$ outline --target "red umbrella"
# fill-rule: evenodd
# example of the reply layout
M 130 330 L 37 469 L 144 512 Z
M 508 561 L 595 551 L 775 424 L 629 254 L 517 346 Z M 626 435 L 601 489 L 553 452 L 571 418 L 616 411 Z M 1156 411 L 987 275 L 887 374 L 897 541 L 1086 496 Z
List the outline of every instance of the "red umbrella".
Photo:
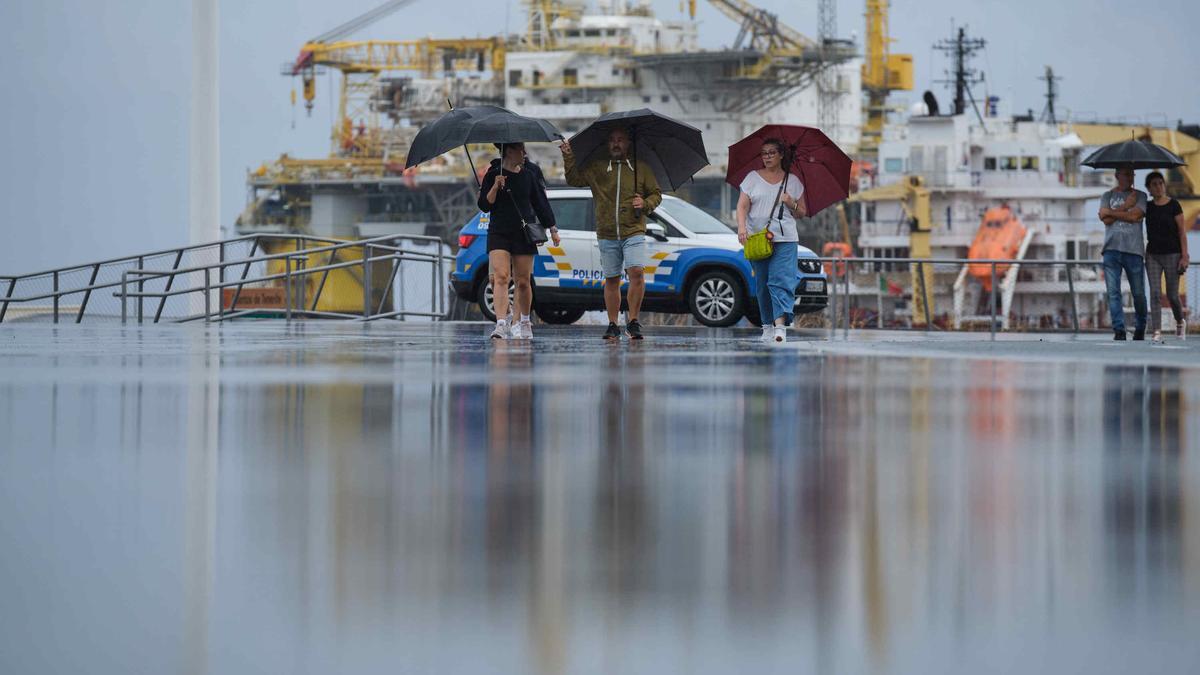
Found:
M 852 160 L 818 128 L 792 125 L 766 125 L 745 138 L 730 146 L 726 181 L 737 188 L 751 171 L 764 168 L 760 154 L 763 141 L 774 138 L 783 142 L 791 158 L 790 164 L 784 167 L 788 172 L 796 175 L 804 185 L 803 197 L 807 213 L 811 217 L 831 205 L 848 198 Z

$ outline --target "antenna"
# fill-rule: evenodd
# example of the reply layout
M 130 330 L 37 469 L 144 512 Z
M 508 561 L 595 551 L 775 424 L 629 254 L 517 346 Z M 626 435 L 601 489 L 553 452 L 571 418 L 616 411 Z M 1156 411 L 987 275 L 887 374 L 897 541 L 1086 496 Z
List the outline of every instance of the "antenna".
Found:
M 970 66 L 970 62 L 978 52 L 986 46 L 986 41 L 980 38 L 967 38 L 965 27 L 960 27 L 954 37 L 937 42 L 933 48 L 951 56 L 953 68 L 952 79 L 936 81 L 940 84 L 954 84 L 955 93 L 953 115 L 965 114 L 968 97 L 981 125 L 983 120 L 970 89 L 972 85 L 984 82 L 984 75 Z
M 1045 68 L 1045 75 L 1038 79 L 1047 83 L 1047 88 L 1045 96 L 1046 100 L 1046 104 L 1040 119 L 1051 124 L 1057 124 L 1057 120 L 1055 110 L 1055 103 L 1058 97 L 1058 89 L 1057 84 L 1062 78 L 1054 75 L 1054 71 L 1048 64 Z

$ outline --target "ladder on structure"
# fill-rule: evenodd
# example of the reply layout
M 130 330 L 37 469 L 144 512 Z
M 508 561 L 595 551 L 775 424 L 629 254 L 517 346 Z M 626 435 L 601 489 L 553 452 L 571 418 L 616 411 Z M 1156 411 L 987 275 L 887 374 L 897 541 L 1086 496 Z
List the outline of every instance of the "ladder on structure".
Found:
M 440 321 L 448 313 L 447 271 L 453 266 L 448 247 L 436 237 L 399 234 L 359 240 L 343 240 L 303 235 L 263 233 L 16 276 L 0 276 L 0 321 L 82 322 L 86 319 L 149 322 L 221 321 L 251 316 L 318 317 L 364 320 L 417 317 Z

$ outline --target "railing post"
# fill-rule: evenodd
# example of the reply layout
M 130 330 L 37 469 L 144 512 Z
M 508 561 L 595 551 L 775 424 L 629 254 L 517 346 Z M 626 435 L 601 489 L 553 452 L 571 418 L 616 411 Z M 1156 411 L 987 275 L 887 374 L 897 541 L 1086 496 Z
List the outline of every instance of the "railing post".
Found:
M 56 270 L 53 274 L 53 324 L 59 324 L 59 305 L 60 301 L 59 292 L 59 271 Z
M 298 282 L 298 287 L 297 292 L 298 296 L 298 306 L 302 312 L 307 305 L 306 283 L 307 275 L 303 272 L 306 269 L 307 257 L 303 256 L 297 259 Z
M 844 326 L 843 335 L 844 339 L 848 341 L 848 335 L 851 319 L 851 303 L 850 282 L 849 267 L 848 263 L 843 263 L 844 295 Z
M 122 271 L 121 282 L 121 290 L 120 294 L 121 298 L 121 321 L 122 325 L 125 325 L 127 321 L 127 281 L 129 270 Z
M 177 274 L 172 273 L 168 278 L 164 291 L 154 317 L 154 323 L 158 323 L 161 317 Z M 184 249 L 180 249 L 176 251 L 176 256 L 172 266 L 172 271 L 178 270 L 184 254 Z
M 236 312 L 237 306 L 244 284 L 239 283 L 236 289 L 231 302 L 231 312 Z M 247 257 L 249 259 L 254 258 L 259 246 L 259 237 L 254 237 L 250 251 Z M 240 281 L 245 281 L 252 263 L 246 262 L 240 277 Z
M 205 322 L 207 323 L 211 321 L 211 289 L 210 268 L 206 267 L 203 269 L 204 275 L 204 300 Z
M 1073 263 L 1069 261 L 1066 264 L 1067 277 L 1071 301 L 1071 309 L 1074 333 L 1079 334 L 1079 322 L 1077 306 L 1077 300 L 1073 280 Z
M 371 245 L 364 245 L 363 256 L 363 273 L 362 277 L 363 285 L 363 318 L 369 318 L 371 311 L 371 269 L 370 265 L 371 249 Z
M 9 279 L 9 286 L 5 296 L 5 300 L 0 308 L 0 322 L 2 322 L 6 314 L 9 304 L 9 300 L 14 292 L 17 279 L 15 277 Z
M 291 256 L 285 256 L 283 260 L 285 265 L 285 320 L 290 322 L 292 317 L 292 287 L 291 264 Z
M 137 305 L 138 322 L 140 325 L 143 321 L 143 298 L 142 293 L 144 289 L 144 275 L 139 274 L 138 279 L 137 292 L 138 290 Z M 138 256 L 138 270 L 145 270 L 144 258 L 143 256 Z
M 76 318 L 76 324 L 81 323 L 87 305 L 91 294 L 91 286 L 94 285 L 100 269 L 100 264 L 98 263 L 93 266 L 93 270 L 88 285 L 88 290 L 84 293 L 84 298 Z
M 923 301 L 923 306 L 925 325 L 925 330 L 929 331 L 932 329 L 927 290 L 923 269 L 924 262 L 918 262 L 918 273 Z
M 993 341 L 995 338 L 996 307 L 997 291 L 996 265 L 993 261 L 990 265 L 991 288 L 990 297 L 990 336 Z
M 836 272 L 836 258 L 831 267 L 832 273 L 830 281 L 833 282 L 826 287 L 832 290 L 832 296 L 831 300 L 828 304 L 830 312 L 830 333 L 829 337 L 832 342 L 836 337 L 837 320 L 839 301 L 840 300 Z M 756 283 L 766 283 L 766 279 L 756 279 Z

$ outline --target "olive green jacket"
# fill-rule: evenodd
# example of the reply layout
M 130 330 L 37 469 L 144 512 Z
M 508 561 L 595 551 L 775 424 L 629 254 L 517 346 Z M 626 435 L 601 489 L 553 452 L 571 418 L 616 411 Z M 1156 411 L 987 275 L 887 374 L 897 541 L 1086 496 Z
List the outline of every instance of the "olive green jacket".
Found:
M 593 195 L 597 238 L 607 240 L 625 239 L 637 235 L 644 235 L 646 230 L 646 215 L 655 209 L 663 200 L 655 175 L 645 162 L 637 161 L 637 184 L 635 188 L 633 165 L 630 160 L 594 160 L 581 167 L 577 166 L 573 155 L 564 155 L 565 178 L 568 184 L 577 187 L 590 187 Z M 645 205 L 640 218 L 635 216 L 635 211 L 631 203 L 635 193 L 641 194 Z

